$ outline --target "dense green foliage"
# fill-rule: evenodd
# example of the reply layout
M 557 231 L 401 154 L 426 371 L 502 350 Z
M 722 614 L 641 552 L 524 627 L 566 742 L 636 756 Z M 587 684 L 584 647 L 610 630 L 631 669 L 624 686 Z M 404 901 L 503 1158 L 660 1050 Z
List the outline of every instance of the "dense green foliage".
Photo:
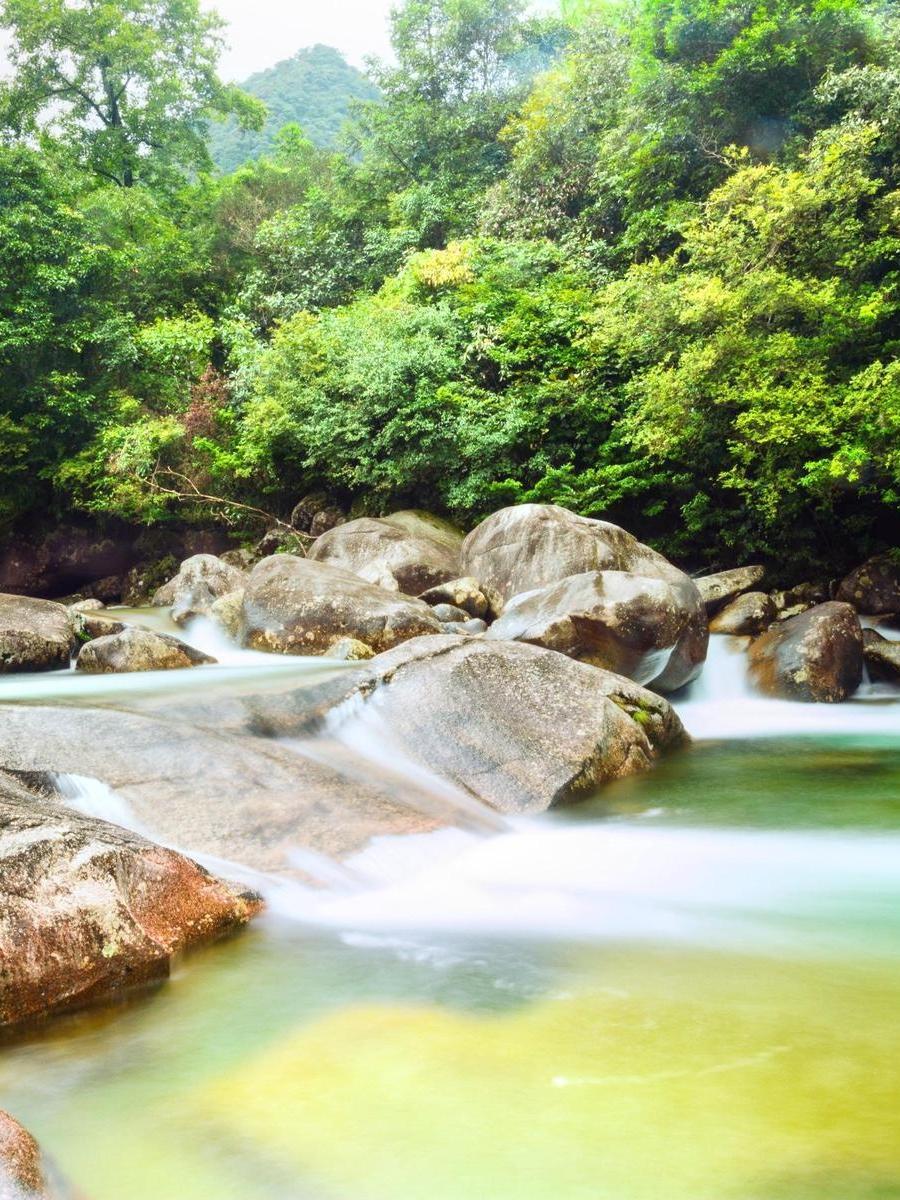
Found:
M 380 98 L 357 101 L 343 150 L 322 149 L 295 123 L 283 127 L 265 156 L 220 179 L 207 176 L 193 151 L 218 94 L 202 71 L 193 97 L 134 159 L 133 188 L 97 180 L 96 126 L 70 107 L 62 121 L 12 120 L 42 69 L 20 45 L 0 160 L 0 318 L 2 515 L 6 520 L 74 509 L 148 522 L 219 514 L 240 522 L 239 502 L 284 515 L 302 492 L 324 487 L 360 512 L 419 503 L 469 523 L 503 503 L 539 498 L 616 520 L 695 565 L 765 555 L 789 573 L 833 569 L 895 539 L 900 487 L 900 44 L 892 11 L 863 0 L 634 0 L 625 5 L 572 4 L 572 23 L 528 18 L 519 0 L 407 0 L 394 17 L 395 63 L 372 68 Z M 178 17 L 207 65 L 215 27 L 198 36 L 193 2 L 143 4 L 115 3 L 119 30 Z M 180 83 L 157 80 L 160 107 Z M 227 92 L 249 120 L 253 107 Z
M 225 173 L 229 173 L 273 151 L 278 133 L 287 124 L 297 124 L 317 147 L 328 149 L 336 149 L 341 131 L 349 118 L 352 102 L 378 99 L 378 89 L 364 74 L 349 64 L 337 50 L 322 44 L 298 51 L 294 56 L 251 76 L 241 84 L 242 90 L 264 102 L 269 112 L 264 125 L 260 130 L 242 129 L 235 118 L 209 126 L 210 152 L 217 167 Z

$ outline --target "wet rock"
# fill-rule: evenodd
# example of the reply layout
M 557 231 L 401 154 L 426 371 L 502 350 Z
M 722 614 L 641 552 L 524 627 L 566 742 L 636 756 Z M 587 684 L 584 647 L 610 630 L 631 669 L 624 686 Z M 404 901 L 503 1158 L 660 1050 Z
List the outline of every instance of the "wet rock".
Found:
M 868 615 L 876 615 L 900 612 L 900 550 L 893 550 L 873 557 L 850 573 L 840 584 L 835 599 L 854 605 L 858 612 Z
M 313 560 L 340 567 L 384 588 L 415 596 L 459 574 L 459 547 L 463 539 L 459 534 L 455 545 L 450 544 L 446 533 L 431 525 L 425 518 L 408 514 L 398 514 L 387 518 L 363 518 L 342 524 L 319 537 L 309 552 Z
M 185 857 L 110 824 L 90 819 L 36 796 L 10 781 L 1 781 L 0 792 L 0 1025 L 7 1026 L 100 1001 L 132 988 L 166 978 L 174 955 L 240 927 L 260 908 L 258 898 L 219 881 Z
M 811 602 L 802 601 L 780 609 L 776 608 L 776 620 L 780 622 L 787 620 L 806 612 L 815 606 Z
M 55 602 L 12 595 L 0 595 L 0 673 L 53 670 L 68 667 L 75 637 L 74 620 L 66 607 Z
M 214 601 L 209 610 L 209 617 L 226 635 L 230 639 L 236 643 L 240 643 L 243 635 L 243 605 L 245 588 L 240 589 L 230 592 Z
M 861 684 L 863 669 L 863 636 L 856 612 L 850 605 L 829 601 L 776 624 L 751 643 L 749 654 L 749 672 L 751 680 L 760 691 L 779 698 L 811 702 L 840 702 L 849 698 Z
M 338 678 L 320 687 L 316 712 L 320 719 L 353 698 L 364 707 L 374 697 L 383 744 L 399 755 L 419 762 L 486 804 L 505 813 L 536 812 L 573 799 L 607 781 L 648 769 L 659 754 L 687 741 L 675 710 L 662 698 L 624 678 L 532 645 L 445 636 L 414 639 L 364 665 L 358 675 Z M 290 719 L 274 724 L 272 732 L 290 733 Z
M 50 1179 L 38 1144 L 31 1134 L 6 1112 L 0 1111 L 0 1200 L 63 1200 L 72 1193 L 59 1191 Z
M 772 591 L 770 596 L 779 615 L 790 611 L 790 615 L 795 615 L 829 599 L 829 591 L 826 585 L 810 582 L 805 582 L 787 589 Z
M 355 638 L 342 638 L 335 642 L 327 649 L 326 656 L 329 658 L 342 661 L 366 661 L 374 657 L 374 652 L 369 646 Z
M 74 615 L 75 638 L 77 643 L 83 643 L 92 639 L 123 632 L 126 628 L 125 624 L 117 620 L 106 612 L 88 612 Z
M 470 618 L 469 613 L 463 609 L 449 604 L 437 604 L 432 607 L 432 611 L 437 619 L 444 623 L 467 622 Z
M 243 587 L 246 577 L 243 572 L 212 555 L 200 554 L 188 559 L 182 563 L 177 575 L 154 594 L 152 604 L 158 607 L 171 607 L 172 619 L 180 625 L 197 615 L 208 616 L 213 603 L 219 598 Z
M 755 636 L 763 632 L 776 617 L 776 607 L 770 596 L 762 592 L 746 592 L 726 604 L 713 619 L 710 625 L 711 632 L 739 636 Z
M 720 608 L 743 593 L 748 592 L 761 582 L 765 574 L 765 568 L 759 564 L 731 569 L 694 580 L 709 614 L 714 614 Z
M 486 639 L 528 642 L 627 677 L 654 689 L 675 690 L 697 677 L 706 655 L 708 632 L 705 612 L 691 580 L 679 573 L 671 581 L 613 570 L 580 573 L 508 601 L 502 616 L 487 630 Z
M 136 627 L 128 627 L 121 632 L 96 638 L 83 646 L 76 661 L 76 669 L 86 673 L 97 674 L 177 670 L 215 662 L 216 660 L 172 636 Z
M 485 618 L 489 610 L 488 602 L 477 580 L 471 577 L 464 577 L 441 584 L 422 593 L 420 599 L 433 606 L 447 604 L 464 610 L 473 618 Z
M 328 563 L 282 555 L 262 560 L 249 575 L 244 600 L 244 644 L 250 648 L 286 654 L 323 655 L 336 640 L 345 637 L 357 638 L 379 653 L 417 635 L 440 632 L 439 622 L 424 602 L 373 585 L 355 574 Z
M 864 660 L 872 679 L 894 683 L 900 683 L 900 642 L 889 640 L 873 629 L 865 629 L 863 633 Z

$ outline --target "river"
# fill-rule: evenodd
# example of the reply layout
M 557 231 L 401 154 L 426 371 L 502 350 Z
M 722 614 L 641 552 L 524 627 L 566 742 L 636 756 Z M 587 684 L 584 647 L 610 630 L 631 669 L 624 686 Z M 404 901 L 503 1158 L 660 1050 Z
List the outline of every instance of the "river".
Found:
M 751 696 L 737 643 L 715 637 L 703 679 L 675 702 L 696 744 L 647 775 L 616 784 L 579 806 L 541 816 L 377 841 L 314 887 L 260 877 L 270 910 L 249 932 L 187 959 L 166 986 L 114 1008 L 60 1019 L 0 1054 L 0 1104 L 26 1123 L 90 1200 L 534 1200 L 890 1200 L 900 1188 L 900 691 L 866 684 L 853 703 L 837 706 L 787 704 Z M 161 676 L 85 679 L 62 675 L 3 680 L 0 699 L 114 703 L 130 689 L 260 688 L 285 669 L 315 679 L 322 665 L 248 655 L 216 644 L 223 666 Z M 389 755 L 366 730 L 349 726 L 342 737 L 360 765 L 415 791 L 441 784 Z M 122 823 L 136 823 L 127 805 L 91 780 L 62 780 L 71 804 Z M 201 626 L 190 637 L 209 649 L 211 633 Z

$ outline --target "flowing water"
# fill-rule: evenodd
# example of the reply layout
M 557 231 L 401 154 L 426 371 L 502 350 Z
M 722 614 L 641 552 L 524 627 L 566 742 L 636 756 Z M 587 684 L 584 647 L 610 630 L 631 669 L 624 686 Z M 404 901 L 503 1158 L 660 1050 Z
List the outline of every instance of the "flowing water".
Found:
M 887 1200 L 900 1191 L 900 692 L 868 684 L 850 705 L 806 706 L 763 700 L 749 693 L 740 642 L 716 637 L 705 676 L 677 704 L 696 744 L 646 776 L 621 782 L 574 808 L 519 822 L 467 810 L 465 828 L 376 841 L 347 864 L 318 864 L 321 889 L 261 878 L 270 912 L 246 934 L 190 958 L 165 987 L 108 1011 L 59 1020 L 0 1054 L 0 1103 L 29 1125 L 90 1200 L 518 1200 Z M 217 646 L 222 665 L 162 677 L 85 681 L 63 674 L 35 681 L 3 680 L 0 699 L 117 703 L 135 685 L 146 695 L 262 687 L 292 671 L 298 685 L 322 675 L 322 663 L 248 656 Z M 375 772 L 401 794 L 454 797 L 453 787 L 399 756 L 378 721 L 350 713 L 319 742 L 295 747 L 362 777 Z M 136 824 L 125 802 L 95 781 L 66 776 L 58 782 L 68 804 L 122 824 Z M 209 631 L 201 626 L 190 635 L 208 648 Z

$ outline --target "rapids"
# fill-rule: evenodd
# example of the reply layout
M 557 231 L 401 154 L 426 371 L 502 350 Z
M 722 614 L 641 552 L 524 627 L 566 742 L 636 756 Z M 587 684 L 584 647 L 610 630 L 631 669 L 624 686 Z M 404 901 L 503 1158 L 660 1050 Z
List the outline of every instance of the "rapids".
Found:
M 900 691 L 868 684 L 845 706 L 803 705 L 761 699 L 749 692 L 740 640 L 714 637 L 705 675 L 674 701 L 696 744 L 647 775 L 614 785 L 580 806 L 536 818 L 500 820 L 421 765 L 399 757 L 375 709 L 342 712 L 317 739 L 290 744 L 293 751 L 340 768 L 350 780 L 377 777 L 409 805 L 454 804 L 463 815 L 460 828 L 376 841 L 341 865 L 313 856 L 297 841 L 297 860 L 318 888 L 209 859 L 209 868 L 248 880 L 267 894 L 269 913 L 248 933 L 185 962 L 167 986 L 110 1011 L 72 1016 L 5 1047 L 0 1059 L 0 1102 L 28 1124 L 90 1200 L 524 1200 L 887 1200 L 900 1197 L 900 774 Z M 129 705 L 169 695 L 217 695 L 312 682 L 345 665 L 251 654 L 228 646 L 202 621 L 186 633 L 220 665 L 143 677 L 83 678 L 71 672 L 0 680 L 0 701 Z M 118 795 L 97 780 L 63 775 L 57 789 L 72 807 L 152 835 Z M 132 616 L 166 629 L 165 614 L 140 612 Z

